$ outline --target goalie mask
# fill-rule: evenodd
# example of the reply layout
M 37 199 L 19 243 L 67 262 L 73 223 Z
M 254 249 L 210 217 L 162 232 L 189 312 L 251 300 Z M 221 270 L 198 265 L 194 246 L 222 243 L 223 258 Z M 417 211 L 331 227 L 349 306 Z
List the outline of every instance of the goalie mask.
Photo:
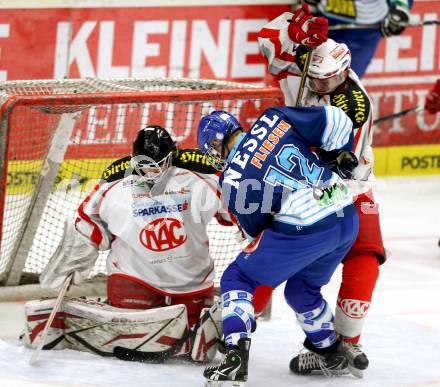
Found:
M 175 143 L 168 132 L 160 126 L 148 126 L 139 132 L 136 139 L 133 143 L 133 151 L 131 161 L 131 166 L 143 179 L 146 183 L 153 184 L 160 180 L 171 165 L 172 155 L 176 148 Z
M 328 40 L 315 49 L 311 54 L 312 55 L 308 71 L 307 83 L 310 89 L 319 94 L 327 94 L 332 92 L 340 86 L 346 80 L 351 61 L 351 55 L 347 46 L 342 43 L 338 43 L 331 39 Z
M 239 122 L 235 117 L 224 111 L 215 111 L 201 119 L 198 128 L 198 146 L 201 151 L 207 155 L 207 160 L 210 165 L 219 171 L 223 171 L 226 165 L 225 158 L 225 147 L 228 140 L 232 134 L 238 130 L 243 130 Z

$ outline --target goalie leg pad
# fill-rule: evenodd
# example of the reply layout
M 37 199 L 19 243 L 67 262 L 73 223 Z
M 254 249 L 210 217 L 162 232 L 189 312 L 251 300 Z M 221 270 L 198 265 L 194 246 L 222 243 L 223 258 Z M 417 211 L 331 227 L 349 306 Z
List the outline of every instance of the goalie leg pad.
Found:
M 89 300 L 79 299 L 74 299 L 66 303 L 64 309 L 66 313 L 65 321 L 66 325 L 65 336 L 69 344 L 69 348 L 94 352 L 105 356 L 113 355 L 113 351 L 116 346 L 147 352 L 158 352 L 165 351 L 185 335 L 188 329 L 187 311 L 185 305 L 180 305 L 144 310 L 122 309 L 113 307 L 107 304 Z M 185 343 L 183 352 L 189 353 L 189 344 Z
M 30 301 L 25 304 L 25 326 L 23 334 L 20 335 L 20 339 L 25 346 L 34 349 L 38 348 L 42 338 L 45 325 L 54 306 L 56 299 L 48 299 L 46 300 L 36 300 Z M 43 349 L 62 349 L 67 348 L 67 344 L 64 338 L 64 332 L 65 326 L 64 319 L 65 315 L 62 309 L 55 315 L 55 317 L 50 327 L 49 327 L 46 339 L 46 343 Z
M 87 299 L 69 299 L 64 302 L 48 333 L 45 348 L 49 349 L 53 348 L 60 349 L 66 348 L 91 352 L 104 356 L 113 356 L 113 351 L 116 346 L 146 352 L 160 352 L 168 350 L 188 332 L 188 319 L 185 305 L 175 305 L 167 307 L 145 310 L 122 309 L 113 307 L 107 304 Z M 26 306 L 26 328 L 22 340 L 26 345 L 34 348 L 38 347 L 39 338 L 54 304 L 54 300 L 30 301 Z M 189 341 L 187 339 L 176 355 L 190 352 Z
M 220 299 L 210 308 L 204 308 L 201 312 L 199 322 L 195 327 L 195 335 L 191 352 L 191 360 L 198 362 L 209 362 L 214 358 L 217 351 L 218 344 L 218 340 L 220 340 L 223 334 L 222 314 L 221 301 Z

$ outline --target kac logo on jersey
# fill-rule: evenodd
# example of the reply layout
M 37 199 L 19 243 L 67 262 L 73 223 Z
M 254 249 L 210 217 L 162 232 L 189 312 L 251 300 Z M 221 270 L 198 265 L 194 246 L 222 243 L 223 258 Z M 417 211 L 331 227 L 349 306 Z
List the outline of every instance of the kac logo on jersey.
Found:
M 187 236 L 185 230 L 183 222 L 174 218 L 158 218 L 149 223 L 141 230 L 140 239 L 141 244 L 149 250 L 161 252 L 176 248 L 182 245 L 187 240 Z

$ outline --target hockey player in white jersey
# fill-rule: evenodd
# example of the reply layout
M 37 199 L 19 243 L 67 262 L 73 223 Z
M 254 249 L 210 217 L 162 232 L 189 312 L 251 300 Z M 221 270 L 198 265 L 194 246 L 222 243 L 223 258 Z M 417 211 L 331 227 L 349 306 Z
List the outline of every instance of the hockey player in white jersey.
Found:
M 201 309 L 207 300 L 211 302 L 213 292 L 214 264 L 209 254 L 206 226 L 222 206 L 217 193 L 216 175 L 203 175 L 171 166 L 172 153 L 175 149 L 174 142 L 164 129 L 156 126 L 142 129 L 134 143 L 132 165 L 134 172 L 119 181 L 101 185 L 85 199 L 79 208 L 75 227 L 84 236 L 90 239 L 99 250 L 111 249 L 107 259 L 108 283 L 108 300 L 111 305 L 130 308 L 166 306 L 166 297 L 171 299 L 170 303 L 188 303 L 187 307 L 197 311 L 188 310 L 190 323 L 194 324 Z
M 410 10 L 413 0 L 308 0 L 293 0 L 294 4 L 293 8 L 300 7 L 300 3 L 307 3 L 314 15 L 328 18 L 329 26 L 345 24 L 354 24 L 362 27 L 366 25 L 375 25 L 379 26 L 375 28 L 355 28 L 329 31 L 329 37 L 334 40 L 340 43 L 345 43 L 351 51 L 353 56 L 352 68 L 360 78 L 362 78 L 376 51 L 378 45 L 382 37 L 391 37 L 401 34 L 407 26 L 410 20 Z
M 300 105 L 305 106 L 322 106 L 331 105 L 341 108 L 353 122 L 355 144 L 353 150 L 360 164 L 349 174 L 345 176 L 354 195 L 360 221 L 359 234 L 352 248 L 343 261 L 343 275 L 336 308 L 335 326 L 341 340 L 340 349 L 348 357 L 350 369 L 359 377 L 368 366 L 368 359 L 359 346 L 360 334 L 369 308 L 379 271 L 379 265 L 385 261 L 385 256 L 380 227 L 378 210 L 373 198 L 371 182 L 373 178 L 372 125 L 372 105 L 365 89 L 354 72 L 350 68 L 351 56 L 347 46 L 329 39 L 312 51 L 312 55 L 304 91 Z M 304 64 L 303 58 L 306 48 L 300 45 L 297 32 L 310 19 L 317 19 L 310 15 L 299 17 L 301 10 L 294 15 L 288 12 L 281 15 L 264 26 L 258 37 L 260 48 L 267 62 L 270 73 L 277 77 L 287 106 L 296 104 L 296 97 Z M 291 367 L 293 372 L 300 374 L 320 372 L 322 363 L 318 355 L 312 351 L 302 353 L 292 360 Z M 335 155 L 318 149 L 319 157 L 330 165 L 336 165 Z M 301 41 L 307 44 L 306 34 Z M 305 342 L 307 349 L 314 349 Z
M 51 328 L 52 335 L 46 348 L 58 346 L 91 351 L 107 356 L 113 355 L 126 360 L 161 360 L 172 355 L 190 354 L 193 360 L 206 361 L 215 354 L 216 339 L 220 337 L 220 315 L 214 301 L 214 262 L 210 255 L 207 226 L 214 215 L 226 222 L 230 221 L 227 209 L 223 207 L 217 187 L 218 179 L 216 175 L 206 175 L 175 167 L 170 164 L 176 147 L 168 132 L 160 126 L 149 126 L 140 131 L 134 143 L 130 166 L 124 178 L 100 183 L 80 205 L 75 225 L 68 225 L 63 242 L 40 278 L 43 287 L 59 288 L 69 273 L 74 273 L 74 282 L 78 283 L 89 274 L 100 251 L 109 250 L 107 260 L 108 282 L 108 305 L 91 301 L 69 300 Z M 44 305 L 45 311 L 38 320 L 37 306 L 41 308 L 41 302 L 28 306 L 28 315 L 35 312 L 28 325 L 27 343 L 34 347 L 50 303 Z M 58 332 L 64 330 L 62 337 Z

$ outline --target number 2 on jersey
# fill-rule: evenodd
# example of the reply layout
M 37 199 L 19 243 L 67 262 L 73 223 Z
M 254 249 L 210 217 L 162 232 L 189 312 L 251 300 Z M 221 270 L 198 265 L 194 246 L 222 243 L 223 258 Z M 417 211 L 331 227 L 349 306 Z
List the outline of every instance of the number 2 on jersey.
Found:
M 276 156 L 277 165 L 283 169 L 281 169 L 276 166 L 270 165 L 263 179 L 265 182 L 274 186 L 280 185 L 295 191 L 302 188 L 312 187 L 317 185 L 324 171 L 324 169 L 313 163 L 310 163 L 294 144 L 285 144 L 279 151 Z M 300 176 L 300 179 L 295 178 L 294 175 Z

